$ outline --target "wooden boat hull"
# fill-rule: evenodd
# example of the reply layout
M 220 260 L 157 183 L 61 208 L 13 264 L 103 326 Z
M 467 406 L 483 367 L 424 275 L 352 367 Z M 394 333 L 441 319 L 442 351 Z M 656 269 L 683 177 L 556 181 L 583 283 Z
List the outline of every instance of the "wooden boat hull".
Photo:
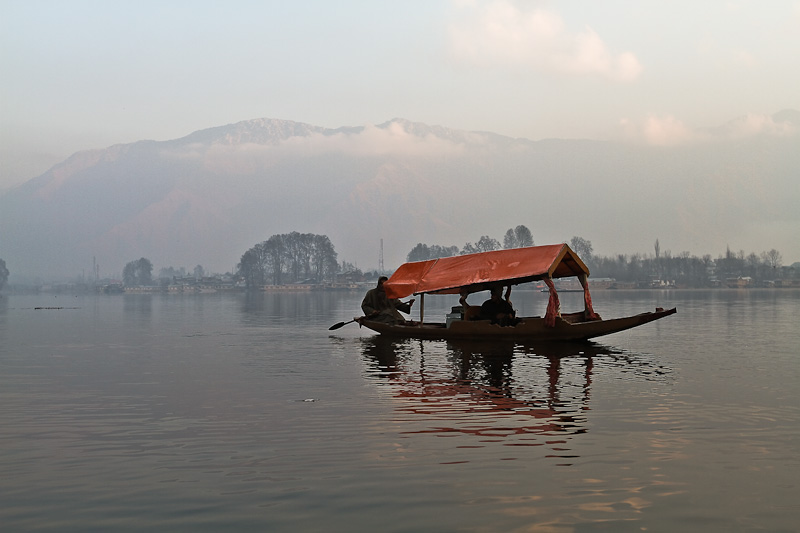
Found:
M 547 327 L 542 317 L 524 317 L 516 326 L 502 326 L 485 321 L 453 321 L 448 328 L 444 323 L 434 323 L 394 325 L 362 319 L 359 324 L 383 335 L 409 338 L 432 339 L 507 339 L 553 341 L 577 341 L 586 340 L 627 330 L 662 318 L 675 313 L 676 308 L 666 310 L 659 308 L 654 311 L 631 316 L 606 320 L 580 321 L 577 317 L 582 314 L 565 315 L 556 319 L 555 327 Z

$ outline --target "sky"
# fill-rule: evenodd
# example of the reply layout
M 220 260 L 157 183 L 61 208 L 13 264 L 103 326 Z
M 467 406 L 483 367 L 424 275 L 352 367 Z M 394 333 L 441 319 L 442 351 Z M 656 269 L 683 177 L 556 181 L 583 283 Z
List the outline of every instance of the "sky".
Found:
M 75 152 L 145 139 L 170 140 L 201 129 L 261 117 L 286 119 L 330 127 L 376 124 L 396 117 L 459 129 L 486 131 L 535 140 L 546 138 L 630 139 L 645 142 L 675 142 L 695 129 L 714 127 L 743 115 L 768 116 L 787 107 L 800 110 L 800 1 L 617 1 L 413 0 L 401 2 L 347 1 L 202 1 L 0 0 L 0 191 L 34 177 Z
M 75 152 L 146 139 L 171 140 L 201 129 L 262 117 L 292 120 L 330 128 L 379 124 L 396 117 L 433 125 L 539 140 L 549 138 L 613 140 L 660 145 L 696 142 L 700 131 L 738 119 L 739 135 L 782 130 L 770 117 L 783 109 L 800 110 L 800 0 L 663 1 L 409 0 L 401 2 L 300 0 L 296 1 L 116 0 L 0 0 L 0 193 L 38 175 Z

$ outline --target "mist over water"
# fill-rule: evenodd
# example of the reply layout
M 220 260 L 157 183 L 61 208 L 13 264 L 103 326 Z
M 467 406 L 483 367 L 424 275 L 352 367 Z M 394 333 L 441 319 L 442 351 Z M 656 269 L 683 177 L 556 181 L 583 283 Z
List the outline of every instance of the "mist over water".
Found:
M 0 519 L 9 530 L 108 531 L 170 530 L 175 531 L 259 530 L 264 531 L 594 531 L 699 531 L 792 530 L 800 520 L 800 466 L 799 333 L 800 290 L 594 292 L 595 309 L 606 318 L 676 305 L 677 315 L 588 344 L 522 345 L 385 339 L 353 324 L 330 333 L 328 326 L 359 314 L 360 293 L 53 296 L 2 296 L 0 309 Z M 542 314 L 547 296 L 533 291 L 515 291 L 513 301 L 522 314 Z M 425 317 L 445 316 L 454 297 L 426 297 Z M 580 295 L 562 294 L 564 311 L 580 308 Z

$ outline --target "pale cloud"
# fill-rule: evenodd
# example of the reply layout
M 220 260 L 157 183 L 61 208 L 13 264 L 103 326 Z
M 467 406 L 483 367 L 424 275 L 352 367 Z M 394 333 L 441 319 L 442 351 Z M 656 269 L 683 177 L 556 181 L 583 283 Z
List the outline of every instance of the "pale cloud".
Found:
M 659 146 L 669 146 L 683 144 L 697 140 L 696 134 L 681 121 L 670 115 L 663 116 L 649 115 L 645 121 L 642 130 L 643 137 L 648 144 Z
M 460 153 L 464 148 L 453 142 L 431 134 L 420 136 L 406 130 L 405 126 L 398 121 L 385 128 L 367 124 L 361 132 L 351 134 L 340 133 L 333 135 L 316 134 L 305 137 L 293 137 L 281 143 L 278 147 L 285 154 L 287 150 L 295 153 L 309 151 L 316 153 L 342 153 L 355 156 L 388 155 L 421 156 L 454 153 Z
M 300 136 L 294 136 L 275 144 L 242 143 L 238 144 L 216 143 L 209 146 L 196 143 L 182 147 L 178 150 L 166 150 L 161 154 L 167 157 L 199 160 L 206 169 L 237 173 L 250 173 L 273 166 L 278 160 L 308 155 L 315 156 L 337 154 L 359 157 L 381 156 L 417 157 L 451 155 L 455 156 L 463 153 L 469 144 L 471 149 L 475 149 L 485 142 L 485 136 L 475 133 L 465 133 L 461 143 L 432 134 L 420 135 L 408 131 L 403 123 L 396 122 L 384 127 L 369 125 L 357 133 L 315 134 Z
M 772 116 L 766 114 L 751 113 L 732 121 L 722 127 L 713 129 L 697 129 L 689 126 L 675 116 L 651 114 L 639 122 L 626 119 L 621 119 L 620 124 L 624 138 L 630 141 L 656 146 L 675 146 L 693 143 L 722 141 L 744 139 L 762 135 L 769 136 L 789 136 L 797 133 L 796 127 L 789 122 L 776 122 Z
M 632 52 L 612 53 L 599 35 L 587 25 L 581 32 L 573 32 L 567 29 L 561 17 L 551 10 L 529 6 L 519 7 L 509 0 L 471 1 L 458 0 L 453 2 L 458 18 L 450 26 L 451 47 L 455 57 L 462 61 L 483 66 L 502 65 L 511 68 L 533 69 L 562 74 L 579 75 L 598 75 L 615 81 L 628 82 L 635 80 L 642 71 L 642 66 Z
M 789 122 L 776 122 L 772 116 L 764 114 L 750 113 L 745 116 L 731 122 L 723 129 L 725 138 L 737 139 L 750 137 L 758 135 L 781 136 L 787 136 L 792 135 L 796 132 L 796 128 Z
M 656 146 L 673 146 L 698 141 L 698 135 L 694 132 L 680 120 L 671 115 L 662 115 L 650 114 L 643 121 L 638 122 L 627 119 L 620 119 L 620 125 L 623 137 L 628 141 Z
M 745 67 L 750 68 L 756 66 L 756 61 L 755 56 L 751 53 L 747 51 L 742 50 L 737 53 L 738 64 Z

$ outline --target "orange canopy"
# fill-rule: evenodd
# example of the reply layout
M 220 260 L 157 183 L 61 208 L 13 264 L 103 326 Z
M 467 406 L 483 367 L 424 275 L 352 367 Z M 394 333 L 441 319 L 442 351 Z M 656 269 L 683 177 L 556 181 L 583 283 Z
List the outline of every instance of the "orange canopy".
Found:
M 557 278 L 590 274 L 589 270 L 576 253 L 565 244 L 549 245 L 485 252 L 402 264 L 384 284 L 387 296 L 391 298 L 402 298 L 412 294 L 431 293 L 457 294 L 463 287 L 470 293 L 488 289 L 495 284 L 512 285 L 549 278 Z

